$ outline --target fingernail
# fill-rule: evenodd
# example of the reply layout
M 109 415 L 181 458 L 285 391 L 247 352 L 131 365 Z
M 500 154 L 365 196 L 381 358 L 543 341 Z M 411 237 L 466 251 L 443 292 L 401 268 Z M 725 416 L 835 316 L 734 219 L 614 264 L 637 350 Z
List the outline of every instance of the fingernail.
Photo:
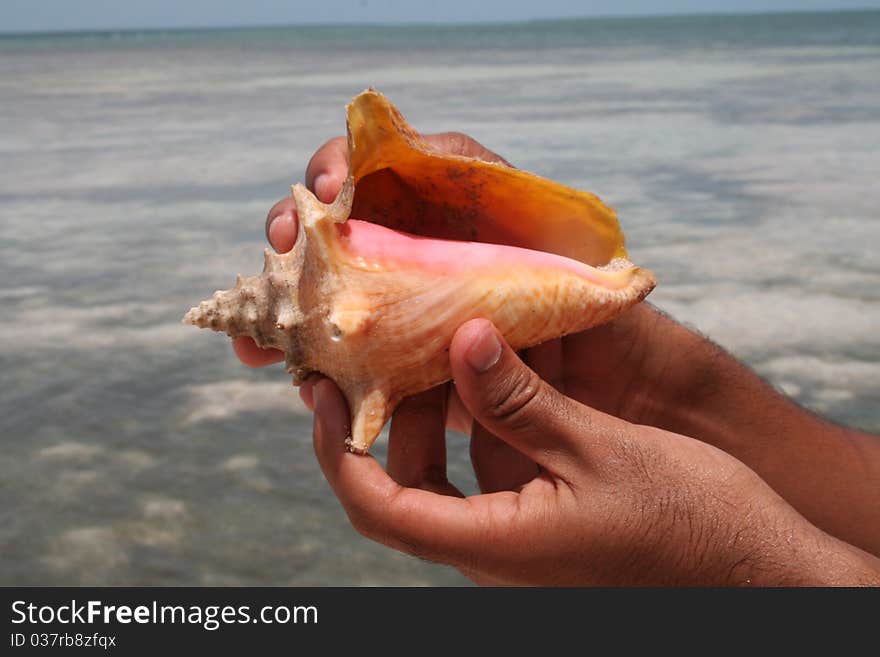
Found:
M 475 340 L 467 350 L 465 354 L 465 358 L 470 366 L 478 372 L 485 372 L 495 365 L 500 358 L 502 351 L 502 346 L 494 330 L 488 327 L 483 330 L 481 335 Z
M 281 215 L 276 215 L 269 223 L 266 230 L 266 237 L 270 244 L 274 247 L 273 233 L 276 231 L 279 224 L 279 219 Z
M 267 237 L 270 243 L 278 253 L 285 253 L 292 250 L 296 236 L 296 229 L 294 216 L 293 212 L 288 211 L 280 213 L 269 222 L 267 232 Z
M 328 192 L 328 187 L 330 182 L 330 178 L 328 174 L 322 173 L 315 178 L 314 185 L 314 191 L 318 199 L 326 203 L 331 201 L 332 199 L 326 198 L 326 192 Z

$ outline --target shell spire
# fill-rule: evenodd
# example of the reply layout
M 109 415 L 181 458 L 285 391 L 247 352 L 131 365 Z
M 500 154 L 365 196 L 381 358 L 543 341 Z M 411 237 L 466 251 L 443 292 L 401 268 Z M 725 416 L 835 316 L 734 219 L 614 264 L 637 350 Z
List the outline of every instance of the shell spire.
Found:
M 190 309 L 183 318 L 183 322 L 202 328 L 209 328 L 215 331 L 222 331 L 233 337 L 244 334 L 251 335 L 257 333 L 260 326 L 265 323 L 266 318 L 261 316 L 261 311 L 265 306 L 264 299 L 266 295 L 265 287 L 260 277 L 243 277 L 239 274 L 236 278 L 235 286 L 229 290 L 215 292 L 210 299 L 204 300 L 197 306 Z

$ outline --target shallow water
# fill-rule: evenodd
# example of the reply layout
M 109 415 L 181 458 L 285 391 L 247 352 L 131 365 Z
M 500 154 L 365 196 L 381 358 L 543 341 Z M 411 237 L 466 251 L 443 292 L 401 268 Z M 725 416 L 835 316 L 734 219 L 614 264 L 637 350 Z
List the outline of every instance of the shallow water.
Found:
M 224 338 L 180 325 L 181 313 L 208 293 L 260 268 L 265 211 L 299 179 L 314 148 L 344 129 L 343 103 L 369 84 L 387 93 L 418 129 L 466 131 L 518 166 L 597 193 L 619 211 L 633 259 L 655 271 L 660 282 L 652 302 L 718 341 L 804 405 L 844 423 L 880 431 L 880 262 L 876 256 L 880 221 L 880 13 L 583 21 L 458 28 L 291 29 L 0 37 L 0 436 L 4 455 L 0 463 L 0 584 L 461 584 L 456 572 L 392 552 L 362 539 L 351 528 L 313 460 L 310 419 L 279 367 L 250 372 L 238 363 Z M 452 437 L 451 478 L 473 490 L 464 440 Z

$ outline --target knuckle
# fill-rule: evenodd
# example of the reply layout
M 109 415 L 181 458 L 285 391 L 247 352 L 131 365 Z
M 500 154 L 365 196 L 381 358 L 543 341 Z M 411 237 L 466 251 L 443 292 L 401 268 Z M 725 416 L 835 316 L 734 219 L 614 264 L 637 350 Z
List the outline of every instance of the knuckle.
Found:
M 347 146 L 346 138 L 342 136 L 337 136 L 328 140 L 318 149 L 312 159 L 327 152 L 336 152 Z
M 540 402 L 543 390 L 543 383 L 532 370 L 523 367 L 517 369 L 508 376 L 503 378 L 500 383 L 489 391 L 488 401 L 485 411 L 492 419 L 509 427 L 513 430 L 524 427 L 530 423 L 533 412 Z
M 357 532 L 366 538 L 373 540 L 378 540 L 379 532 L 378 523 L 377 523 L 356 506 L 352 506 L 347 511 L 350 523 Z
M 370 504 L 367 500 L 361 497 L 345 496 L 340 496 L 340 500 L 352 526 L 359 534 L 369 539 L 381 542 L 380 538 L 384 535 L 382 518 L 376 511 L 375 507 Z
M 338 155 L 344 160 L 347 153 L 347 141 L 346 137 L 338 136 L 328 140 L 319 148 L 315 152 L 310 159 L 307 166 L 306 180 L 307 185 L 311 185 L 317 175 L 331 163 L 327 158 L 333 158 Z
M 453 152 L 460 153 L 465 153 L 470 150 L 473 141 L 467 134 L 457 131 L 448 133 Z
M 454 153 L 471 157 L 487 162 L 494 163 L 498 163 L 510 166 L 506 160 L 467 134 L 460 132 L 450 132 L 449 134 L 450 151 Z
M 432 552 L 423 544 L 417 541 L 410 539 L 399 539 L 399 543 L 398 548 L 405 553 L 418 559 L 429 562 L 437 562 L 441 560 L 437 555 Z
M 435 142 L 438 147 L 447 152 L 457 155 L 473 155 L 475 141 L 470 137 L 464 133 L 457 131 L 450 131 L 435 135 L 431 140 Z
M 388 546 L 425 561 L 433 561 L 438 560 L 436 554 L 425 541 L 406 530 L 407 522 L 397 522 L 393 519 L 396 514 L 391 514 L 384 516 L 368 504 L 350 500 L 345 506 L 346 512 L 352 526 L 361 536 L 378 543 Z M 393 498 L 387 502 L 386 507 L 395 507 L 396 503 Z
M 276 202 L 270 209 L 267 214 L 265 222 L 265 228 L 268 236 L 268 230 L 270 225 L 274 219 L 289 210 L 295 210 L 295 202 L 291 197 L 287 197 Z

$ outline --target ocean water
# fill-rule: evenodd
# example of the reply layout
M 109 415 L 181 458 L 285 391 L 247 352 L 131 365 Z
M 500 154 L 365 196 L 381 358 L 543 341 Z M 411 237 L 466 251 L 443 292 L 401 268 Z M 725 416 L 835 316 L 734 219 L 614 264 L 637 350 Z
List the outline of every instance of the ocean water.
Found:
M 310 444 L 311 420 L 279 366 L 253 372 L 238 364 L 225 338 L 180 325 L 181 313 L 211 292 L 261 267 L 264 213 L 301 178 L 310 154 L 326 139 L 344 131 L 344 103 L 370 84 L 387 93 L 419 130 L 467 132 L 520 167 L 595 192 L 618 210 L 633 260 L 654 270 L 660 281 L 651 301 L 719 342 L 804 405 L 843 423 L 880 432 L 880 67 L 880 12 L 573 21 L 481 26 L 354 27 L 0 36 L 0 347 L 0 585 L 70 584 L 440 585 L 466 582 L 452 569 L 399 555 L 355 534 L 317 467 Z M 473 491 L 464 439 L 450 437 L 451 479 Z

